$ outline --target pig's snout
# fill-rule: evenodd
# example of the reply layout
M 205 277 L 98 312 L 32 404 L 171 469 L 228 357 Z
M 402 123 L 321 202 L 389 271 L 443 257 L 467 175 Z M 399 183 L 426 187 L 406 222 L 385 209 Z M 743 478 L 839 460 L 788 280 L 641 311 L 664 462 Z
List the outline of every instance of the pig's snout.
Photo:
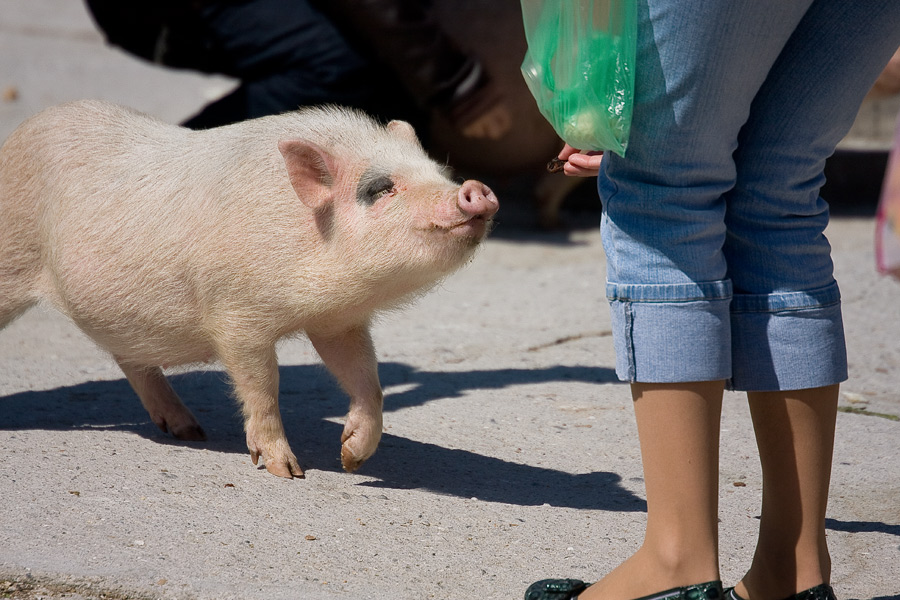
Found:
M 461 186 L 458 193 L 458 206 L 463 213 L 471 217 L 478 217 L 488 220 L 498 211 L 499 207 L 498 201 L 494 193 L 485 185 L 479 181 L 471 180 L 467 180 Z

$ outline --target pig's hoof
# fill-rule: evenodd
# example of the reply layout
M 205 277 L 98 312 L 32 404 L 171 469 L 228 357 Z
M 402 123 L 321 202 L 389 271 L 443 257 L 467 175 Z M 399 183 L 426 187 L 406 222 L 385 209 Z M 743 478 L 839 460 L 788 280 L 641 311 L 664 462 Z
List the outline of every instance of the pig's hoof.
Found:
M 344 470 L 348 472 L 354 472 L 365 462 L 366 458 L 357 458 L 349 448 L 345 444 L 341 451 L 341 460 Z
M 363 436 L 358 432 L 354 432 L 342 440 L 341 459 L 342 465 L 345 471 L 350 472 L 354 472 L 369 458 L 374 454 L 380 439 L 380 434 L 368 436 Z
M 276 463 L 266 462 L 265 465 L 266 469 L 271 473 L 277 476 L 291 479 L 292 478 L 305 478 L 305 475 L 296 460 L 285 462 L 280 462 Z
M 266 470 L 276 476 L 287 478 L 305 478 L 305 475 L 298 462 L 295 456 L 291 453 L 284 457 L 280 458 L 269 457 L 251 449 L 250 453 L 253 464 L 257 466 L 260 456 L 262 456 Z
M 207 438 L 205 432 L 201 426 L 196 424 L 181 427 L 176 429 L 174 427 L 171 431 L 173 436 L 180 440 L 189 441 L 205 441 Z
M 177 439 L 185 441 L 205 441 L 207 438 L 204 430 L 189 412 L 185 415 L 178 415 L 169 418 L 163 417 L 152 417 L 153 421 L 161 431 L 170 433 Z
M 352 472 L 356 470 L 369 458 L 374 454 L 378 446 L 381 436 L 382 420 L 380 414 L 374 417 L 358 416 L 350 414 L 341 438 L 342 443 L 341 458 L 343 468 L 348 472 Z

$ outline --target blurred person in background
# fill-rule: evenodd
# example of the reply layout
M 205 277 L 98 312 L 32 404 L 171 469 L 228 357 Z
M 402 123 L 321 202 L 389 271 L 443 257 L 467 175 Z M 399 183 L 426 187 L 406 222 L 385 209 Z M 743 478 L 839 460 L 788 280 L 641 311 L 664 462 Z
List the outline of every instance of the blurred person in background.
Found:
M 428 1 L 412 0 L 142 0 L 128 3 L 117 0 L 86 0 L 90 12 L 109 43 L 149 61 L 170 67 L 224 75 L 239 80 L 238 87 L 185 121 L 187 128 L 203 129 L 318 104 L 337 104 L 357 108 L 383 120 L 402 119 L 411 122 L 421 135 L 426 135 L 429 115 L 436 111 L 465 137 L 494 140 L 503 137 L 513 122 L 502 96 L 479 61 L 461 51 L 438 25 Z

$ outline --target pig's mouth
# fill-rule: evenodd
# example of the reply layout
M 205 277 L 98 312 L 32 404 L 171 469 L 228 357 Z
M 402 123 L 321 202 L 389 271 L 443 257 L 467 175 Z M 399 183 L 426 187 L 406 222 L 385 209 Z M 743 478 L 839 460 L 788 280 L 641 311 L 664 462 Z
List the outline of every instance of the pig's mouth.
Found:
M 444 226 L 436 224 L 434 225 L 435 229 L 442 231 L 453 236 L 467 238 L 482 238 L 488 231 L 493 222 L 493 219 L 486 219 L 482 216 L 476 215 L 448 226 Z

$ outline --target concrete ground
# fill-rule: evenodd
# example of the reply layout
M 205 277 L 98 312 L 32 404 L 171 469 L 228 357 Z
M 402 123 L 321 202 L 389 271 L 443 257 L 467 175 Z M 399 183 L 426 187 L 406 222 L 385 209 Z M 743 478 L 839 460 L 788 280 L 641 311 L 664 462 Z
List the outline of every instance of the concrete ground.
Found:
M 304 339 L 286 340 L 280 347 L 282 411 L 289 439 L 307 473 L 306 480 L 281 480 L 251 465 L 238 412 L 219 369 L 183 369 L 172 373 L 172 382 L 207 429 L 207 443 L 178 443 L 155 428 L 111 359 L 57 313 L 33 309 L 0 335 L 0 598 L 323 599 L 520 598 L 529 582 L 551 576 L 596 580 L 639 546 L 646 514 L 641 466 L 628 387 L 616 381 L 604 288 L 604 260 L 594 213 L 578 215 L 584 226 L 568 234 L 537 234 L 503 221 L 472 264 L 410 308 L 384 317 L 374 330 L 385 391 L 385 434 L 378 453 L 355 475 L 340 471 L 339 438 L 347 402 Z M 833 583 L 840 598 L 900 599 L 900 284 L 874 271 L 872 214 L 836 215 L 828 232 L 842 289 L 852 378 L 843 386 L 827 529 L 834 562 Z M 139 62 L 103 45 L 80 3 L 57 0 L 0 0 L 0 140 L 25 118 L 48 105 L 88 96 L 117 101 L 176 123 L 231 86 L 228 80 L 167 71 Z M 746 401 L 729 392 L 724 406 L 720 485 L 722 577 L 733 584 L 750 564 L 759 515 L 760 475 Z M 521 198 L 500 199 L 513 213 Z

